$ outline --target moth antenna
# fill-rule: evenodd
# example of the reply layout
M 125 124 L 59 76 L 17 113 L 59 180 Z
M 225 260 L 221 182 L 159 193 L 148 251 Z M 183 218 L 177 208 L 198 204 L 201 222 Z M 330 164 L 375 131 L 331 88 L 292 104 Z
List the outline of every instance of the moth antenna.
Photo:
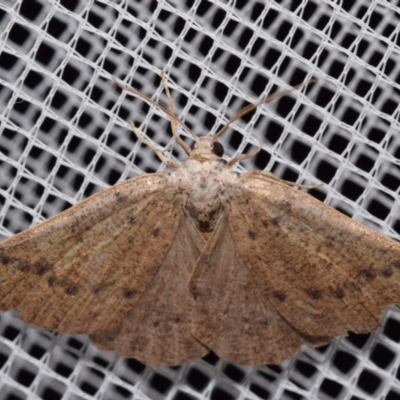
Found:
M 254 110 L 261 105 L 267 103 L 285 96 L 292 92 L 300 89 L 308 85 L 316 82 L 315 78 L 310 80 L 302 83 L 291 88 L 278 93 L 273 94 L 261 100 L 256 103 L 247 105 L 243 108 L 226 123 L 214 136 L 215 138 L 219 137 L 222 133 L 226 131 L 227 129 L 232 123 Z
M 162 72 L 161 75 L 162 81 L 167 94 L 169 105 L 168 109 L 163 103 L 155 101 L 137 89 L 123 84 L 119 82 L 117 78 L 111 75 L 111 78 L 115 84 L 123 90 L 127 91 L 155 106 L 161 110 L 169 116 L 171 120 L 171 124 L 173 136 L 179 144 L 188 155 L 190 154 L 190 148 L 186 144 L 179 136 L 177 132 L 177 124 L 181 125 L 185 130 L 191 134 L 196 141 L 198 140 L 197 135 L 181 120 L 174 114 L 174 109 L 173 104 L 167 84 L 164 72 Z
M 190 154 L 191 151 L 189 147 L 179 136 L 177 128 L 178 127 L 177 118 L 175 118 L 174 105 L 170 93 L 166 77 L 165 76 L 165 72 L 161 70 L 161 77 L 164 88 L 165 91 L 167 96 L 169 109 L 169 115 L 174 117 L 170 119 L 171 123 L 171 128 L 173 135 L 173 136 L 179 145 L 180 145 L 187 155 L 191 155 Z

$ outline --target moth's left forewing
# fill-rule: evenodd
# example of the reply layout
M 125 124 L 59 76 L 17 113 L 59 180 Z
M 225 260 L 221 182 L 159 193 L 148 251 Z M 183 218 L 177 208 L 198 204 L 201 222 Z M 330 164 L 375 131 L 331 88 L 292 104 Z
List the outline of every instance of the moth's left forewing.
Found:
M 137 302 L 158 271 L 175 235 L 178 225 L 174 201 L 175 195 L 174 188 L 170 186 L 167 174 L 158 173 L 139 177 L 123 182 L 103 191 L 53 218 L 5 241 L 0 244 L 0 309 L 5 311 L 16 307 L 20 312 L 19 317 L 25 321 L 47 329 L 53 329 L 68 333 L 82 333 L 115 332 L 125 315 Z
M 204 249 L 205 243 L 192 220 L 188 218 L 181 208 L 177 207 L 176 214 L 179 224 L 172 240 L 168 251 L 161 263 L 160 269 L 138 302 L 125 316 L 118 331 L 111 335 L 103 335 L 91 336 L 97 347 L 138 359 L 149 366 L 172 365 L 178 365 L 196 358 L 200 358 L 208 353 L 209 349 L 193 337 L 190 331 L 190 320 L 186 309 L 189 295 L 189 280 L 199 256 Z
M 234 194 L 232 203 L 227 212 L 229 224 L 241 259 L 254 278 L 261 292 L 290 324 L 305 336 L 322 336 L 331 337 L 344 334 L 348 331 L 367 332 L 379 327 L 384 307 L 400 302 L 400 244 L 352 220 L 308 195 L 275 180 L 254 178 L 244 175 L 232 189 Z

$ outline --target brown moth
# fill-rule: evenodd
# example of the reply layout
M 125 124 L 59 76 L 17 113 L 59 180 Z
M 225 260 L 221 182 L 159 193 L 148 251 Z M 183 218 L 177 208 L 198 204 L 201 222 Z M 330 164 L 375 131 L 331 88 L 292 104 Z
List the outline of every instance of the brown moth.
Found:
M 169 103 L 167 107 L 153 101 L 134 89 L 121 86 L 161 108 L 170 116 L 174 138 L 189 156 L 180 166 L 171 161 L 141 135 L 132 123 L 133 130 L 140 140 L 149 145 L 175 172 L 147 174 L 118 184 L 95 195 L 55 217 L 0 243 L 0 310 L 18 309 L 20 319 L 46 329 L 70 333 L 87 333 L 98 348 L 135 358 L 148 365 L 176 365 L 203 356 L 212 350 L 223 359 L 244 364 L 278 363 L 297 352 L 303 343 L 315 346 L 327 343 L 334 337 L 349 332 L 368 332 L 379 327 L 384 307 L 400 301 L 400 245 L 343 215 L 317 200 L 268 173 L 260 171 L 238 174 L 229 169 L 238 160 L 248 157 L 242 155 L 226 163 L 221 158 L 223 149 L 216 139 L 231 123 L 259 105 L 289 92 L 272 96 L 242 110 L 215 136 L 196 137 L 192 151 L 177 134 L 177 124 L 185 125 L 174 114 L 171 98 L 164 75 L 163 80 Z

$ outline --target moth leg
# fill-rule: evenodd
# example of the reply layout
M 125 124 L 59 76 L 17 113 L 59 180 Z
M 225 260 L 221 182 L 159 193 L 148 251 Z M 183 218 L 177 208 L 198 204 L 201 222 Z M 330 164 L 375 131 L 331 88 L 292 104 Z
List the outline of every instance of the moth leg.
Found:
M 173 136 L 177 142 L 183 149 L 187 155 L 191 155 L 190 154 L 191 151 L 189 147 L 179 136 L 177 128 L 178 128 L 178 124 L 177 120 L 175 116 L 173 101 L 171 97 L 164 71 L 161 72 L 161 77 L 162 81 L 168 100 L 169 111 L 171 124 L 171 128 L 172 130 Z
M 281 182 L 289 186 L 293 187 L 309 189 L 314 189 L 323 186 L 323 183 L 320 182 L 312 185 L 306 185 L 281 179 L 269 171 L 265 171 L 255 170 L 250 172 L 242 174 L 243 177 L 260 178 L 258 179 L 275 180 Z
M 177 168 L 181 167 L 177 164 L 171 161 L 164 155 L 163 151 L 160 150 L 155 147 L 152 142 L 151 142 L 144 137 L 139 131 L 134 124 L 135 123 L 131 120 L 130 122 L 132 130 L 140 141 L 148 146 L 154 151 L 161 161 L 165 163 L 168 167 L 173 168 Z
M 254 152 L 247 154 L 242 154 L 232 159 L 225 165 L 230 166 L 231 166 L 238 162 L 238 161 L 251 158 L 258 154 L 262 148 L 262 144 L 260 141 L 258 147 Z

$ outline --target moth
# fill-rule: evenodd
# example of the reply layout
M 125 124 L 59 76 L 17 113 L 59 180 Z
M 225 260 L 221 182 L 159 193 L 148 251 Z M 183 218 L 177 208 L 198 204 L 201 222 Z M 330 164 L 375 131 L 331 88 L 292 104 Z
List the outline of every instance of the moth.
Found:
M 276 364 L 296 353 L 302 344 L 318 346 L 349 332 L 368 332 L 379 327 L 385 307 L 400 301 L 400 244 L 354 221 L 295 188 L 296 184 L 289 184 L 262 170 L 238 174 L 230 169 L 237 161 L 253 155 L 241 155 L 225 163 L 222 158 L 224 148 L 216 139 L 234 121 L 261 104 L 288 93 L 274 95 L 242 110 L 214 136 L 198 137 L 192 133 L 195 145 L 191 148 L 178 136 L 178 125 L 186 126 L 175 115 L 165 75 L 162 79 L 168 98 L 168 106 L 155 102 L 134 89 L 119 85 L 163 109 L 171 118 L 173 136 L 189 157 L 179 166 L 143 137 L 131 121 L 133 131 L 140 140 L 151 147 L 174 172 L 148 174 L 122 182 L 95 195 L 62 213 L 7 240 L 0 244 L 0 310 L 18 309 L 20 319 L 43 328 L 72 334 L 86 333 L 98 348 L 138 359 L 149 366 L 176 365 L 204 356 L 211 350 L 225 360 L 243 364 Z

